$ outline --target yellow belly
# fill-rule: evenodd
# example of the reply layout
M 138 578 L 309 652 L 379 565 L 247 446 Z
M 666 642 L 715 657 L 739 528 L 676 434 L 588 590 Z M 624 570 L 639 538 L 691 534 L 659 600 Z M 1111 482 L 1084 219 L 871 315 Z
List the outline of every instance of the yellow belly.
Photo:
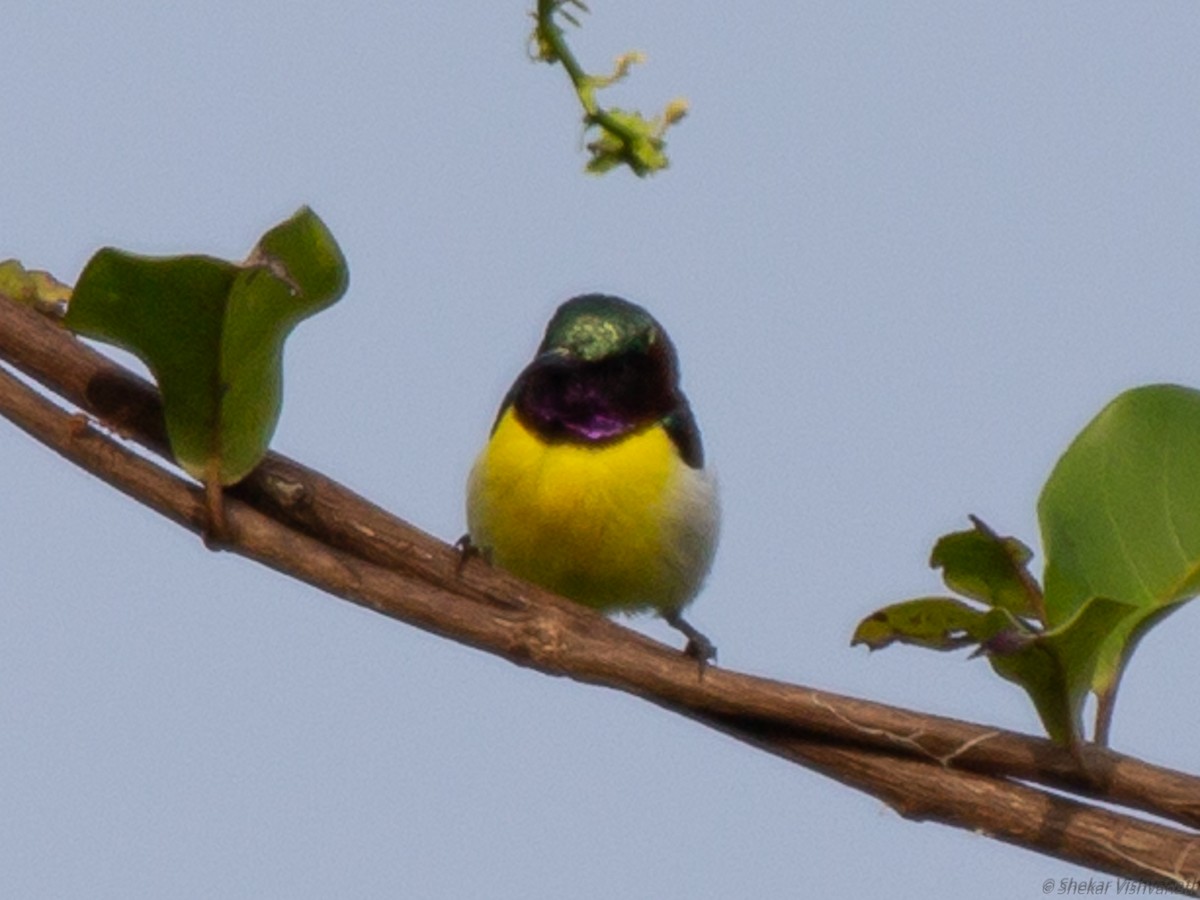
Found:
M 567 443 L 548 444 L 524 427 L 510 409 L 504 414 L 471 474 L 468 495 L 468 521 L 471 538 L 497 565 L 571 599 L 601 609 L 679 609 L 691 599 L 707 571 L 715 542 L 715 495 L 707 478 L 685 466 L 667 432 L 656 425 L 617 442 L 596 447 Z M 689 489 L 704 484 L 705 497 Z

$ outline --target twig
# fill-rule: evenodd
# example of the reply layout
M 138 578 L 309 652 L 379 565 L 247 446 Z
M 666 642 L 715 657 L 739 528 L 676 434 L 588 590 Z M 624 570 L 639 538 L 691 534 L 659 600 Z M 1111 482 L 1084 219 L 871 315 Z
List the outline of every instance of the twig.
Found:
M 1034 781 L 1196 825 L 1200 820 L 1200 779 L 1096 748 L 1085 748 L 1082 769 L 1069 754 L 1047 741 L 714 668 L 698 680 L 693 660 L 628 629 L 474 561 L 459 575 L 456 551 L 292 461 L 273 455 L 228 504 L 230 549 L 356 603 L 537 670 L 627 691 L 882 798 L 904 815 L 982 831 L 997 838 L 1125 877 L 1167 879 L 1194 892 L 1200 875 L 1200 842 L 1194 834 L 1067 799 L 1012 780 Z M 0 299 L 0 357 L 126 435 L 162 452 L 161 412 L 154 389 L 31 310 Z M 198 532 L 204 522 L 202 490 L 129 449 L 0 370 L 0 412 L 48 446 L 178 523 Z

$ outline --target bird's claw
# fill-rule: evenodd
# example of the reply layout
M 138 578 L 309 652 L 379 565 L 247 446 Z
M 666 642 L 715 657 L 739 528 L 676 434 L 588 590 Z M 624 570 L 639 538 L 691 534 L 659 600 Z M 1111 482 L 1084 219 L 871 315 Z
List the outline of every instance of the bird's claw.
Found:
M 695 659 L 698 663 L 701 677 L 709 663 L 715 664 L 717 657 L 717 648 L 707 637 L 682 618 L 678 611 L 664 614 L 665 621 L 686 636 L 688 641 L 683 652 L 685 656 Z

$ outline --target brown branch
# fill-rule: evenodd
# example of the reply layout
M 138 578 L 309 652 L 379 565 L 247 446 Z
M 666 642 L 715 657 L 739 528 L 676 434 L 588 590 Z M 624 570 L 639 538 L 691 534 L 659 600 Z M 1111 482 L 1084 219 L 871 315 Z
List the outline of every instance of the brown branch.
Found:
M 353 602 L 538 670 L 632 693 L 882 798 L 904 815 L 977 830 L 1028 848 L 1126 877 L 1172 881 L 1194 891 L 1200 875 L 1200 841 L 1192 832 L 1152 823 L 1018 783 L 1016 778 L 1146 811 L 1192 826 L 1200 824 L 1200 780 L 1098 748 L 1085 747 L 1082 767 L 1070 754 L 1044 740 L 714 668 L 698 679 L 695 664 L 652 640 L 475 561 L 459 573 L 455 550 L 380 510 L 336 483 L 273 454 L 228 503 L 230 548 Z M 31 310 L 0 300 L 0 357 L 123 434 L 164 453 L 160 403 L 154 389 Z M 200 490 L 51 402 L 0 369 L 0 413 L 61 454 L 184 526 L 199 531 L 204 515 Z

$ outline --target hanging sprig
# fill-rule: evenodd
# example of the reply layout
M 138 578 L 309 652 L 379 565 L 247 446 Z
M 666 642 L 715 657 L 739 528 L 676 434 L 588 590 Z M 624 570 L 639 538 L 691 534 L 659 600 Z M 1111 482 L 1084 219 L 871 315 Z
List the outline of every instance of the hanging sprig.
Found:
M 580 24 L 576 12 L 589 12 L 583 0 L 538 0 L 535 29 L 531 39 L 535 57 L 550 64 L 561 63 L 570 78 L 584 111 L 585 133 L 595 128 L 600 133 L 586 145 L 591 157 L 586 170 L 599 174 L 624 163 L 638 176 L 646 176 L 667 167 L 669 162 L 665 153 L 665 134 L 668 128 L 681 120 L 688 111 L 687 100 L 678 97 L 669 102 L 661 114 L 648 119 L 639 112 L 601 106 L 597 99 L 597 92 L 625 78 L 634 64 L 644 62 L 645 55 L 635 50 L 621 55 L 616 60 L 611 75 L 595 75 L 585 72 L 567 45 L 558 17 L 577 28 Z

